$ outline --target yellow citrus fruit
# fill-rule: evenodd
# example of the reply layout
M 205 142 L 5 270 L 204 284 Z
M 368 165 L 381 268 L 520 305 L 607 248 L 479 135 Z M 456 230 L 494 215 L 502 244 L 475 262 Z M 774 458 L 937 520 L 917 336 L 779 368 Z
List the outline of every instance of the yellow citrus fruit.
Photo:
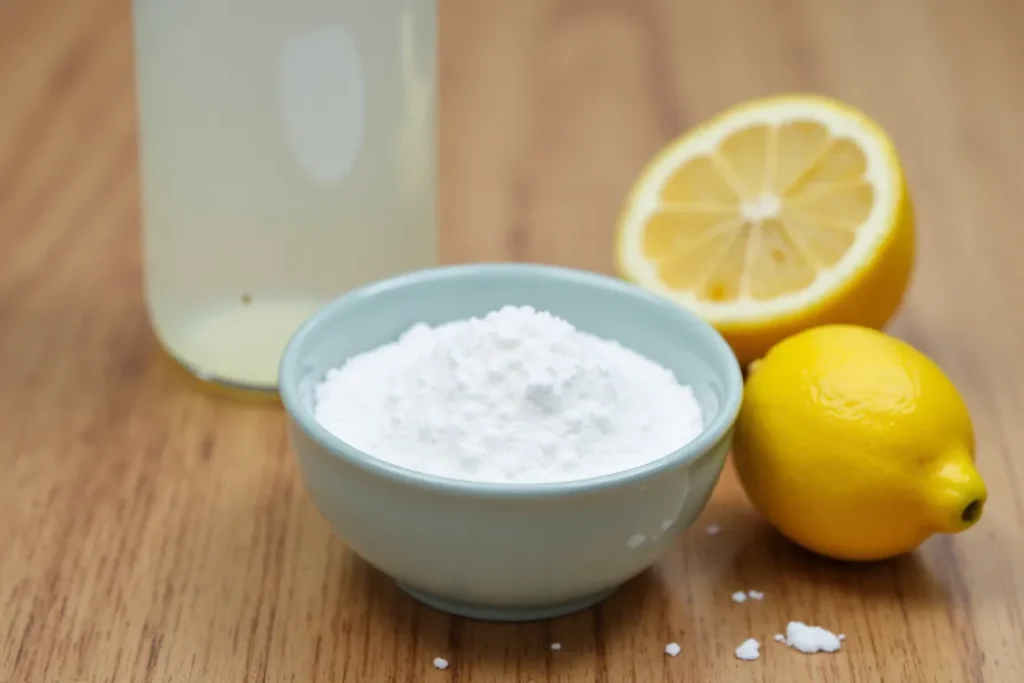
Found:
M 934 533 L 956 533 L 973 525 L 980 517 L 987 497 L 986 486 L 974 466 L 974 435 L 970 413 L 954 385 L 933 361 L 906 343 L 869 328 L 847 325 L 828 325 L 802 332 L 779 343 L 751 367 L 735 432 L 734 461 L 743 486 L 755 508 L 786 537 L 812 551 L 841 560 L 876 560 L 909 552 Z
M 672 142 L 647 165 L 629 194 L 616 227 L 616 263 L 622 277 L 671 298 L 702 316 L 725 336 L 744 365 L 764 354 L 775 342 L 802 330 L 827 323 L 846 323 L 882 328 L 900 306 L 914 263 L 914 223 L 912 205 L 895 147 L 883 129 L 861 112 L 842 102 L 816 95 L 786 95 L 748 101 L 723 112 Z

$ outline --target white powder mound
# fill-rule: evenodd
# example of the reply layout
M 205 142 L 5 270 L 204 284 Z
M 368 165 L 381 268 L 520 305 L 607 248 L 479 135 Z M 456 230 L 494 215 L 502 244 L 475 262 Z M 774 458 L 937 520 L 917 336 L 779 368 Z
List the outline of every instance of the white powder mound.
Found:
M 433 661 L 433 666 L 440 670 L 446 670 L 449 666 L 449 662 L 445 659 L 440 657 L 436 657 Z
M 790 621 L 786 628 L 785 643 L 790 647 L 806 654 L 811 654 L 819 652 L 834 652 L 840 650 L 842 638 L 831 632 L 819 626 L 812 626 L 796 621 Z
M 746 661 L 753 661 L 759 659 L 760 655 L 760 644 L 755 638 L 749 638 L 735 649 L 735 655 L 738 659 Z
M 750 599 L 759 601 L 764 599 L 765 595 L 764 592 L 756 590 L 750 590 L 746 593 Z
M 706 531 L 707 535 L 711 536 L 715 536 L 719 534 L 721 529 L 718 525 L 714 524 L 707 525 Z
M 672 642 L 665 645 L 664 652 L 671 657 L 675 657 L 679 655 L 681 651 L 681 647 L 677 642 Z
M 560 651 L 562 647 L 560 642 L 554 642 L 550 644 L 550 649 L 553 651 Z
M 359 449 L 394 464 L 427 473 L 457 479 L 487 482 L 549 482 L 575 480 L 623 471 L 663 457 L 694 439 L 703 428 L 701 411 L 691 388 L 681 385 L 669 370 L 618 344 L 580 331 L 564 320 L 529 307 L 508 306 L 485 316 L 436 326 L 416 324 L 396 341 L 350 359 L 342 368 L 331 370 L 316 390 L 315 417 L 328 430 Z
M 746 601 L 748 596 L 744 591 L 736 591 L 731 596 L 732 601 L 738 603 L 742 603 Z

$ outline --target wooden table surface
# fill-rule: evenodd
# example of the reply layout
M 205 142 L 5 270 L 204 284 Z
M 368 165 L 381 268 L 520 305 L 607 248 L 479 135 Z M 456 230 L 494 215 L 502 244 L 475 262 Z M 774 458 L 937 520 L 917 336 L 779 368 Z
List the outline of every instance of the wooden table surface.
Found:
M 541 260 L 609 272 L 611 225 L 626 187 L 650 154 L 680 131 L 740 98 L 787 90 L 820 90 L 861 105 L 891 131 L 903 155 L 919 211 L 920 266 L 895 331 L 934 357 L 960 385 L 976 418 L 980 466 L 992 493 L 983 522 L 962 536 L 935 538 L 910 557 L 868 566 L 846 566 L 811 557 L 778 538 L 751 512 L 730 470 L 705 514 L 661 563 L 596 609 L 543 624 L 509 625 L 470 622 L 421 608 L 344 549 L 304 493 L 286 442 L 280 406 L 240 403 L 199 390 L 161 353 L 148 325 L 140 287 L 139 222 L 129 6 L 128 0 L 3 0 L 0 4 L 0 681 L 18 683 L 161 681 L 473 681 L 936 681 L 1011 683 L 1024 680 L 1024 386 L 1021 238 L 1024 192 L 1024 5 L 1002 0 L 721 0 L 590 0 L 442 1 L 441 214 L 445 260 Z M 848 635 L 840 654 L 804 656 L 771 641 L 789 619 L 819 623 Z M 760 662 L 739 662 L 732 650 L 750 635 L 765 641 Z M 732 604 L 733 590 L 763 589 L 763 602 Z M 661 653 L 670 640 L 683 646 L 677 659 Z M 435 655 L 452 661 L 447 672 L 431 667 Z

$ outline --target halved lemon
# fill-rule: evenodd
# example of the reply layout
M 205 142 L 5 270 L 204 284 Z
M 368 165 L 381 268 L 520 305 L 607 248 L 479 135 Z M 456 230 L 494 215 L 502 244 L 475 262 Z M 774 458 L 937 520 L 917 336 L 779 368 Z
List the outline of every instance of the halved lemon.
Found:
M 862 112 L 842 102 L 818 95 L 788 95 L 752 100 L 730 108 L 672 142 L 648 164 L 630 192 L 617 224 L 616 259 L 621 276 L 672 299 L 696 312 L 723 333 L 744 365 L 760 356 L 781 339 L 808 328 L 827 323 L 852 323 L 881 329 L 899 308 L 914 264 L 914 222 L 912 205 L 894 144 L 881 127 Z

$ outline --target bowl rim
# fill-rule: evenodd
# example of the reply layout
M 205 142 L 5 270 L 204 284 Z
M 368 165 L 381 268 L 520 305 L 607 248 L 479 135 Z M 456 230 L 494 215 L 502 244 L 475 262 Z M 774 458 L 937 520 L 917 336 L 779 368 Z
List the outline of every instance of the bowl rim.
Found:
M 732 349 L 718 331 L 694 313 L 669 299 L 622 280 L 592 271 L 537 263 L 481 262 L 430 267 L 379 280 L 349 291 L 323 306 L 299 327 L 288 342 L 280 363 L 279 395 L 288 417 L 305 435 L 333 456 L 364 471 L 432 491 L 466 496 L 496 498 L 545 498 L 588 493 L 648 480 L 667 470 L 691 463 L 710 453 L 735 424 L 742 401 L 744 387 L 741 367 Z M 684 319 L 719 351 L 725 366 L 725 398 L 715 418 L 689 443 L 652 461 L 618 472 L 560 482 L 485 482 L 452 478 L 418 471 L 375 457 L 338 437 L 319 423 L 299 395 L 300 350 L 321 325 L 359 303 L 391 291 L 437 280 L 510 275 L 541 277 L 580 284 L 626 296 L 648 306 L 652 306 L 671 317 Z

